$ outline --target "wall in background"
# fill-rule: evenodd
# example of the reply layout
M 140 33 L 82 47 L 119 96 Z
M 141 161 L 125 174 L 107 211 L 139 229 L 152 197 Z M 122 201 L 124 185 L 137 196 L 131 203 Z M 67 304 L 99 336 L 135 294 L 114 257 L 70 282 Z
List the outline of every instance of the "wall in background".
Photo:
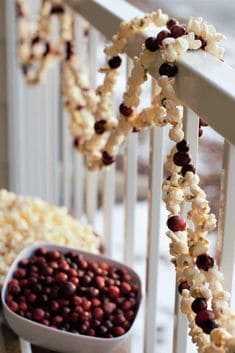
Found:
M 4 1 L 0 1 L 0 187 L 8 187 L 8 139 L 7 116 L 7 111 L 6 78 L 6 55 L 5 50 L 6 46 L 5 29 L 5 10 Z

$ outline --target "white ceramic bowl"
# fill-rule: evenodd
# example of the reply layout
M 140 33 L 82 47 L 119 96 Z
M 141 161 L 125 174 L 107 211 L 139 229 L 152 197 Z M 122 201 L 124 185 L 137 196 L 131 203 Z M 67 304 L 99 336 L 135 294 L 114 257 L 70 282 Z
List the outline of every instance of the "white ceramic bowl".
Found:
M 50 349 L 58 352 L 71 353 L 110 353 L 114 350 L 130 336 L 133 330 L 136 319 L 136 317 L 130 329 L 123 336 L 112 338 L 99 338 L 65 332 L 61 330 L 54 329 L 24 318 L 16 314 L 9 309 L 5 301 L 5 299 L 7 292 L 7 285 L 17 267 L 20 260 L 30 257 L 39 246 L 39 245 L 26 248 L 20 253 L 12 265 L 6 277 L 2 291 L 2 297 L 3 311 L 6 319 L 9 325 L 12 329 L 19 336 L 35 345 Z M 128 273 L 132 276 L 133 280 L 140 288 L 139 295 L 137 299 L 138 302 L 137 315 L 141 300 L 141 283 L 138 275 L 129 267 L 121 263 L 112 260 L 104 256 L 91 254 L 86 252 L 64 247 L 54 245 L 42 244 L 41 246 L 51 250 L 58 250 L 65 253 L 71 250 L 83 255 L 85 259 L 100 262 L 105 261 L 109 264 L 128 270 Z

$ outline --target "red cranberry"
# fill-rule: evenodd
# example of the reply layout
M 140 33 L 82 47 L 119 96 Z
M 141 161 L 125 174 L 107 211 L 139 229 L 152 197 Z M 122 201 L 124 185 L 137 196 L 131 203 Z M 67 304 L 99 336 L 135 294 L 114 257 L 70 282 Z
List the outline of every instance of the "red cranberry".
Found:
M 159 73 L 161 76 L 164 75 L 169 77 L 173 77 L 177 75 L 178 69 L 176 65 L 172 63 L 164 63 L 162 64 L 161 65 L 159 69 Z
M 8 288 L 18 286 L 19 285 L 19 281 L 16 279 L 11 279 L 8 284 Z
M 107 293 L 109 297 L 114 298 L 118 298 L 120 295 L 120 289 L 116 286 L 110 286 L 108 289 L 108 293 Z
M 196 171 L 194 166 L 192 164 L 188 164 L 188 165 L 183 166 L 181 172 L 182 176 L 185 176 L 187 172 L 192 172 L 194 175 Z
M 24 288 L 27 287 L 28 287 L 29 283 L 30 282 L 26 279 L 22 279 L 20 282 L 20 287 Z
M 120 113 L 125 116 L 128 117 L 130 117 L 133 113 L 133 109 L 130 107 L 128 107 L 122 103 L 119 108 Z
M 83 302 L 83 298 L 82 298 L 78 296 L 74 296 L 72 299 L 73 303 L 77 306 L 81 305 Z
M 213 320 L 215 319 L 215 315 L 213 311 L 209 310 L 204 310 L 199 312 L 198 312 L 195 318 L 195 320 L 196 324 L 200 327 L 202 327 L 205 321 L 206 322 L 208 320 Z
M 103 318 L 104 312 L 101 308 L 97 307 L 93 310 L 93 317 L 96 319 L 101 320 Z
M 17 295 L 21 292 L 21 289 L 19 285 L 12 285 L 8 286 L 8 291 L 10 294 Z
M 209 334 L 210 334 L 210 332 L 214 329 L 219 327 L 215 321 L 216 320 L 209 319 L 205 321 L 204 321 L 201 327 L 204 333 Z
M 95 336 L 95 330 L 91 328 L 90 327 L 87 331 L 87 335 L 93 337 Z
M 61 299 L 58 299 L 58 302 L 60 307 L 69 305 L 69 300 L 63 298 L 59 298 Z
M 202 254 L 197 257 L 196 264 L 199 269 L 204 269 L 202 270 L 207 271 L 214 266 L 214 259 L 208 255 L 206 254 Z
M 101 301 L 100 300 L 96 298 L 92 298 L 91 301 L 93 307 L 96 307 L 101 305 Z
M 35 252 L 36 257 L 37 256 L 44 257 L 47 255 L 48 251 L 46 248 L 38 248 Z
M 37 321 L 42 321 L 45 317 L 45 311 L 41 308 L 36 308 L 35 310 L 34 308 L 33 315 L 33 319 Z
M 203 134 L 203 129 L 200 127 L 198 131 L 198 137 L 200 138 Z
M 56 326 L 56 327 L 60 326 L 63 322 L 63 317 L 58 315 L 54 317 L 52 321 L 52 324 Z
M 179 152 L 187 152 L 189 151 L 189 147 L 186 140 L 183 139 L 183 140 L 176 144 L 176 147 Z
M 128 321 L 132 321 L 133 320 L 135 316 L 135 312 L 133 310 L 129 310 L 129 311 L 125 313 L 125 316 Z
M 91 301 L 86 299 L 87 298 L 83 298 L 82 302 L 82 306 L 85 311 L 86 311 L 90 310 L 91 306 Z
M 168 219 L 167 224 L 168 228 L 172 231 L 175 232 L 180 231 L 184 231 L 186 228 L 186 223 L 183 217 L 179 216 L 175 215 L 177 216 L 172 216 Z
M 207 309 L 207 303 L 206 299 L 202 298 L 198 298 L 200 297 L 197 298 L 193 301 L 192 306 L 191 305 L 193 311 L 196 313 L 197 313 L 206 309 Z
M 28 310 L 28 306 L 25 302 L 21 302 L 20 304 L 19 302 L 19 309 L 23 311 L 24 312 L 26 312 Z
M 103 120 L 96 121 L 94 125 L 94 127 L 96 134 L 100 135 L 104 133 L 106 129 L 105 130 L 106 121 L 105 119 L 101 119 Z
M 95 279 L 96 285 L 97 283 L 98 288 L 102 289 L 105 285 L 105 281 L 104 277 L 100 276 L 97 276 Z
M 51 12 L 51 15 L 55 14 L 56 15 L 60 15 L 64 13 L 64 7 L 60 5 L 54 5 L 51 9 L 50 14 Z
M 117 307 L 115 303 L 109 302 L 108 302 L 104 304 L 103 309 L 105 313 L 106 314 L 108 315 L 113 313 L 113 312 L 116 308 Z
M 114 319 L 114 323 L 118 325 L 119 324 L 123 324 L 126 320 L 124 316 L 122 315 L 124 314 L 117 314 L 119 315 L 115 315 Z
M 8 303 L 12 301 L 13 301 L 13 296 L 9 294 L 8 294 L 5 299 L 6 301 L 6 303 Z
M 49 320 L 45 319 L 41 321 L 42 324 L 46 326 L 49 326 L 50 324 Z
M 190 287 L 187 281 L 184 281 L 180 283 L 178 287 L 178 290 L 181 295 L 184 289 L 185 289 L 189 290 L 190 288 Z
M 157 36 L 156 41 L 158 45 L 162 45 L 163 40 L 169 37 L 170 36 L 170 32 L 167 30 L 163 30 L 159 32 Z
M 176 19 L 172 18 L 173 19 L 169 19 L 167 22 L 167 24 L 166 24 L 168 29 L 171 30 L 172 27 L 178 24 L 178 21 Z
M 68 297 L 72 296 L 76 291 L 76 287 L 73 283 L 69 282 L 63 282 L 65 283 L 61 283 L 60 290 L 61 294 L 65 297 L 67 298 Z
M 173 38 L 177 38 L 184 35 L 186 32 L 186 30 L 184 26 L 180 25 L 174 25 L 171 29 L 171 35 Z
M 122 303 L 121 308 L 125 311 L 127 311 L 131 309 L 132 307 L 132 303 L 128 300 L 126 300 Z
M 123 282 L 121 285 L 121 292 L 125 294 L 129 294 L 127 293 L 131 292 L 132 288 L 130 284 L 126 282 Z
M 124 328 L 120 326 L 117 326 L 113 328 L 113 334 L 116 336 L 120 336 L 124 335 L 125 331 L 125 329 Z
M 74 284 L 76 286 L 80 285 L 79 284 L 79 278 L 75 277 L 71 277 L 70 280 L 70 282 Z
M 102 160 L 103 164 L 107 166 L 112 164 L 113 162 L 114 164 L 115 158 L 106 151 L 103 151 L 102 154 Z
M 80 147 L 79 146 L 80 142 L 80 138 L 79 137 L 75 137 L 77 138 L 74 138 L 73 143 L 74 148 Z
M 74 48 L 73 48 L 74 46 L 72 41 L 66 41 L 65 44 L 65 56 L 66 60 L 70 60 L 74 54 Z
M 99 265 L 99 267 L 103 270 L 108 270 L 109 266 L 106 262 L 101 262 Z
M 200 36 L 197 36 L 196 34 L 195 39 L 202 41 L 201 42 L 201 49 L 203 49 L 204 50 L 207 45 L 207 41 Z
M 58 310 L 60 306 L 58 302 L 58 301 L 53 300 L 52 302 L 51 300 L 50 307 L 51 311 L 53 311 L 53 312 Z
M 12 302 L 8 303 L 8 306 L 10 309 L 11 310 L 14 312 L 17 312 L 19 309 L 19 305 L 14 301 L 10 301 Z
M 191 159 L 188 153 L 186 152 L 176 152 L 173 157 L 173 160 L 176 165 L 179 166 L 183 167 L 184 166 L 189 164 Z
M 99 337 L 104 337 L 106 334 L 108 330 L 104 325 L 99 326 L 96 330 L 96 335 Z
M 55 279 L 56 281 L 60 283 L 61 282 L 65 282 L 69 279 L 68 278 L 67 274 L 63 273 L 64 272 L 60 272 L 56 274 Z
M 32 304 L 33 303 L 35 303 L 37 299 L 37 295 L 33 293 L 30 293 L 27 297 L 27 301 Z
M 145 45 L 146 49 L 147 49 L 152 52 L 154 52 L 159 48 L 156 38 L 152 37 L 148 37 L 145 41 Z
M 92 322 L 92 326 L 95 328 L 99 327 L 101 325 L 101 321 L 96 319 L 95 318 Z
M 43 271 L 45 275 L 52 275 L 53 273 L 53 268 L 49 267 L 46 267 Z
M 59 269 L 63 271 L 69 271 L 70 269 L 70 267 L 68 263 L 64 260 L 60 261 L 59 265 Z
M 57 260 L 61 258 L 61 255 L 59 251 L 53 250 L 55 251 L 49 251 L 47 254 L 47 256 L 49 260 Z
M 49 263 L 49 266 L 53 269 L 58 269 L 59 266 L 57 262 L 55 261 L 53 261 Z
M 208 125 L 208 123 L 204 120 L 201 118 L 199 120 L 199 126 L 202 127 L 200 126 L 207 127 Z
M 24 268 L 27 267 L 29 263 L 28 259 L 22 259 L 21 261 L 20 259 L 19 266 Z
M 110 59 L 109 59 L 108 63 L 110 68 L 113 69 L 118 69 L 116 68 L 120 67 L 122 61 L 120 57 L 121 56 L 116 56 L 114 57 Z

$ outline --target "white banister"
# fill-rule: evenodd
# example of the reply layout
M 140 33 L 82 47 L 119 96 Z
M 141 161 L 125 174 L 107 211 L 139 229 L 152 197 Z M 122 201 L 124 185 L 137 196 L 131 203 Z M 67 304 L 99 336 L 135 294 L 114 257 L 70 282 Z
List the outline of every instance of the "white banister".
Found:
M 105 246 L 105 248 L 107 255 L 112 256 L 113 252 L 113 247 L 112 249 L 113 241 L 113 209 L 115 202 L 115 188 L 116 172 L 115 165 L 113 165 L 108 169 L 107 169 L 102 172 L 103 180 L 103 197 L 102 201 L 103 207 L 103 234 Z
M 87 219 L 90 224 L 94 224 L 95 213 L 97 209 L 97 198 L 98 176 L 98 172 L 87 171 L 86 178 L 86 209 Z M 89 74 L 90 84 L 92 88 L 96 88 L 97 78 L 97 71 L 98 67 L 97 60 L 97 50 L 99 37 L 99 33 L 95 29 L 91 27 L 89 30 L 88 49 L 88 56 Z
M 185 315 L 182 314 L 180 310 L 180 300 L 181 296 L 179 295 L 177 286 L 176 284 L 175 297 L 176 295 L 175 306 L 175 318 L 173 346 L 173 353 L 187 353 L 187 346 L 188 336 L 187 334 L 188 330 L 188 326 L 187 321 Z M 187 108 L 184 108 L 184 126 L 185 138 L 189 144 L 190 148 L 190 153 L 192 160 L 192 164 L 196 165 L 197 161 L 198 145 L 199 121 L 198 117 L 194 112 Z M 184 213 L 186 219 L 187 217 L 187 213 L 189 210 L 189 205 L 185 203 L 184 208 Z
M 232 292 L 231 304 L 234 309 L 235 305 L 235 292 L 233 287 L 235 276 L 235 238 L 234 234 L 235 224 L 235 160 L 235 147 L 229 143 L 225 141 L 224 148 L 223 168 L 222 183 L 223 186 L 221 194 L 221 205 L 220 205 L 222 214 L 221 219 L 220 229 L 221 231 L 220 235 L 221 247 L 221 253 L 219 254 L 221 258 L 220 267 L 222 271 L 225 275 L 224 280 L 224 286 L 227 291 Z
M 162 201 L 162 186 L 161 188 L 163 177 L 163 158 L 164 144 L 163 139 L 164 131 L 160 128 L 152 128 L 150 132 L 150 158 L 149 163 L 150 167 L 149 174 L 149 196 L 148 205 L 149 209 L 148 214 L 148 236 L 147 253 L 146 276 L 146 293 L 145 316 L 145 322 L 144 353 L 153 353 L 155 345 L 156 321 L 157 282 L 159 268 L 160 250 L 159 238 L 161 233 L 162 215 L 161 209 Z
M 230 129 L 230 115 L 235 109 L 235 70 L 226 64 L 216 59 L 209 54 L 200 50 L 196 52 L 188 52 L 181 58 L 177 62 L 180 74 L 177 78 L 176 91 L 178 96 L 184 103 L 187 106 L 198 114 L 206 119 L 209 125 L 235 145 L 235 129 Z M 104 34 L 107 39 L 111 39 L 112 35 L 116 32 L 121 21 L 133 18 L 133 17 L 143 15 L 143 13 L 123 0 L 116 0 L 114 8 L 112 0 L 65 0 L 66 3 L 70 5 L 83 16 L 102 33 Z M 142 44 L 146 36 L 140 35 L 129 41 L 126 52 L 132 58 L 139 52 Z M 161 60 L 157 59 L 151 71 L 155 78 L 158 74 L 158 70 Z
M 125 211 L 124 220 L 125 224 L 124 231 L 124 262 L 130 266 L 133 266 L 134 258 L 134 242 L 135 220 L 135 207 L 132 206 L 136 204 L 137 198 L 137 172 L 138 163 L 137 158 L 138 154 L 137 150 L 138 144 L 138 138 L 137 134 L 133 133 L 129 133 L 127 140 L 127 143 L 125 147 L 124 164 L 125 181 L 124 188 L 124 203 Z M 127 61 L 127 78 L 130 73 L 133 66 L 132 62 L 129 58 Z

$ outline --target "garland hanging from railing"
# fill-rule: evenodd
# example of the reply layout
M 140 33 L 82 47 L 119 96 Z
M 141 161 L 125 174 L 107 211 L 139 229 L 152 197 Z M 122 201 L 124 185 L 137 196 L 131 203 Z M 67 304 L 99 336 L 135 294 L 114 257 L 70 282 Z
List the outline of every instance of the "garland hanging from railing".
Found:
M 75 53 L 74 13 L 59 0 L 43 0 L 40 12 L 38 26 L 32 27 L 29 19 L 27 6 L 23 0 L 16 0 L 19 38 L 18 53 L 21 66 L 27 82 L 32 85 L 40 82 L 48 66 L 58 60 L 62 60 L 62 82 L 65 105 L 71 117 L 71 132 L 74 142 L 74 147 L 86 156 L 87 165 L 91 169 L 100 169 L 113 163 L 120 145 L 125 141 L 129 132 L 137 132 L 150 127 L 170 125 L 169 138 L 176 144 L 167 158 L 167 168 L 170 174 L 163 184 L 164 201 L 169 212 L 167 236 L 171 239 L 170 252 L 175 266 L 179 293 L 182 295 L 181 310 L 187 316 L 192 340 L 197 346 L 200 353 L 235 353 L 235 315 L 229 308 L 230 295 L 222 286 L 223 276 L 209 253 L 208 233 L 216 227 L 216 220 L 210 209 L 205 193 L 199 185 L 199 178 L 191 161 L 188 144 L 184 138 L 182 109 L 178 106 L 182 104 L 176 96 L 174 88 L 175 77 L 180 74 L 175 60 L 189 50 L 204 50 L 222 60 L 224 50 L 218 44 L 224 37 L 201 18 L 190 18 L 186 26 L 173 19 L 169 19 L 161 10 L 121 23 L 118 31 L 104 51 L 107 56 L 107 66 L 100 69 L 104 76 L 103 84 L 99 86 L 95 93 L 89 86 L 88 81 Z M 120 114 L 117 119 L 112 113 L 112 96 L 118 76 L 118 69 L 122 62 L 120 55 L 124 53 L 129 38 L 143 31 L 153 23 L 157 28 L 164 27 L 156 36 L 148 37 L 142 47 L 141 53 L 134 58 L 132 71 L 128 79 L 127 89 L 119 108 Z M 156 69 L 156 56 L 161 56 L 164 62 L 158 69 L 160 78 L 156 80 L 156 89 L 150 105 L 139 112 L 136 111 L 140 103 L 141 86 Z M 182 215 L 182 208 L 185 201 L 190 203 L 191 207 L 188 213 L 188 225 Z M 54 19 L 58 20 L 60 32 L 59 38 L 54 39 L 52 34 Z M 207 125 L 201 119 L 200 126 Z

